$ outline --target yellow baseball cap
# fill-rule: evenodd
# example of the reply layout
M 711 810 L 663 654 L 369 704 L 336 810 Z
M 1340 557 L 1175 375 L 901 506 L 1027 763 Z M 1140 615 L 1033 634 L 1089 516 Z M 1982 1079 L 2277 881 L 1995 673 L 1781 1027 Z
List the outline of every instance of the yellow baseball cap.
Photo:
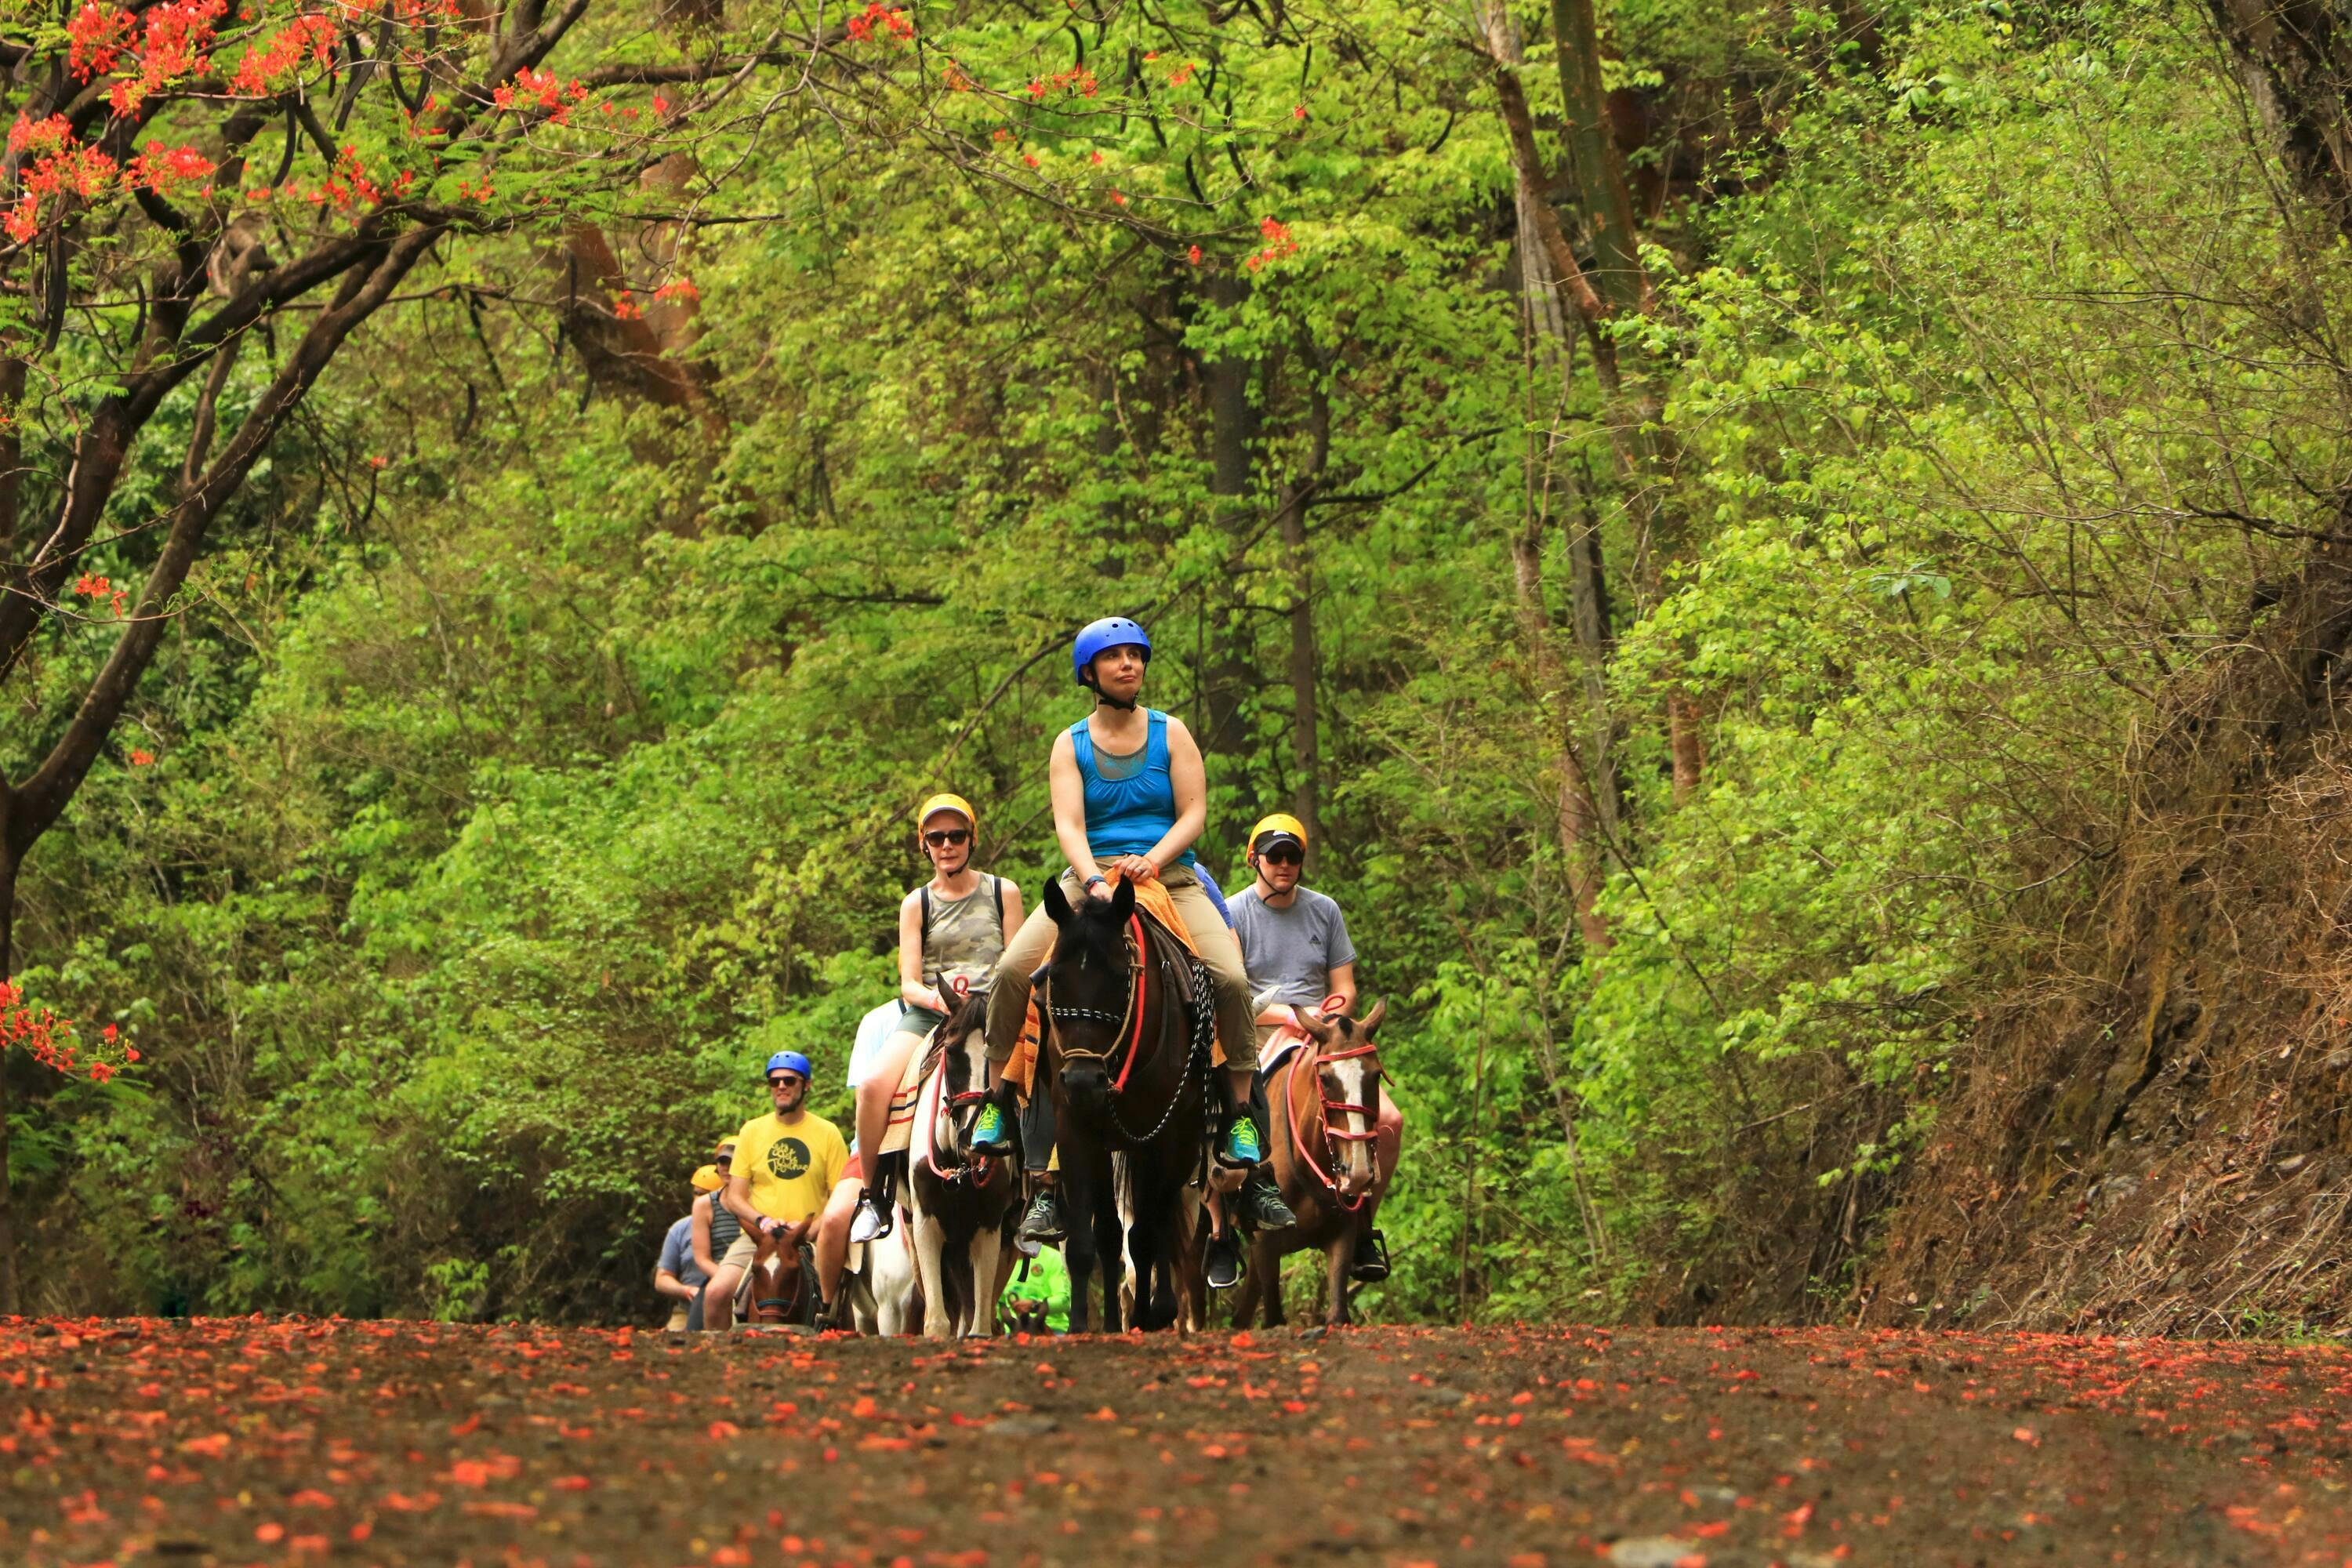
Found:
M 714 1193 L 726 1185 L 725 1178 L 720 1176 L 715 1164 L 707 1164 L 696 1170 L 691 1180 L 694 1189 L 700 1193 Z
M 925 800 L 916 815 L 919 829 L 931 816 L 942 811 L 952 811 L 963 816 L 968 826 L 976 830 L 977 825 L 976 812 L 965 798 L 953 793 L 940 793 Z
M 1303 851 L 1307 846 L 1307 834 L 1303 824 L 1295 816 L 1278 813 L 1263 817 L 1251 831 L 1248 841 L 1249 852 L 1255 853 L 1263 847 L 1262 841 L 1271 837 L 1285 836 L 1297 840 Z

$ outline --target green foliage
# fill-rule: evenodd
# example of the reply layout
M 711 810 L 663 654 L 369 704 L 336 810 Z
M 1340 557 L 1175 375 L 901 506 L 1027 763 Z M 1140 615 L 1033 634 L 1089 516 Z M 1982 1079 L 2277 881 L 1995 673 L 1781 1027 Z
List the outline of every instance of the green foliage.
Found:
M 1302 19 L 1282 36 L 1124 9 L 1069 26 L 921 9 L 922 54 L 876 42 L 845 112 L 716 136 L 707 227 L 691 239 L 701 304 L 673 350 L 708 374 L 711 412 L 664 412 L 600 387 L 531 312 L 436 294 L 373 327 L 367 384 L 331 384 L 261 499 L 276 541 L 215 565 L 212 616 L 192 616 L 141 695 L 161 765 L 101 772 L 28 868 L 27 974 L 58 1002 L 121 1016 L 154 1064 L 11 1145 L 59 1256 L 85 1260 L 58 1300 L 607 1319 L 639 1315 L 652 1251 L 710 1139 L 759 1110 L 755 1068 L 774 1048 L 807 1050 L 831 1115 L 856 1017 L 891 993 L 893 908 L 919 874 L 906 812 L 936 786 L 980 802 L 982 863 L 1034 891 L 1054 867 L 1042 759 L 1078 712 L 1061 653 L 1075 625 L 1116 610 L 1152 624 L 1151 695 L 1210 741 L 1208 865 L 1239 886 L 1239 832 L 1300 786 L 1288 612 L 1311 595 L 1322 827 L 1309 878 L 1348 905 L 1409 1133 L 1404 1174 L 1382 1212 L 1399 1271 L 1364 1300 L 1381 1318 L 1688 1312 L 1740 1289 L 1762 1310 L 1819 1310 L 1849 1282 L 1858 1212 L 1929 1127 L 1948 1056 L 2110 839 L 2127 737 L 2165 689 L 2244 632 L 2253 584 L 2292 568 L 2292 529 L 2346 468 L 2325 333 L 2345 279 L 2274 205 L 2231 86 L 2174 10 L 1887 12 L 1878 69 L 1824 12 L 1746 16 L 1685 1 L 1618 8 L 1619 79 L 1704 131 L 1654 131 L 1664 298 L 1628 335 L 1658 366 L 1684 539 L 1637 538 L 1583 356 L 1564 395 L 1517 319 L 1507 151 L 1457 16 L 1401 6 Z M 1619 620 L 1605 680 L 1630 799 L 1600 908 L 1612 944 L 1584 946 L 1560 843 L 1561 739 L 1589 723 L 1582 694 L 1549 690 L 1513 575 L 1535 466 L 1555 433 L 1553 514 L 1598 517 Z M 1702 786 L 1674 800 L 1660 716 L 1678 691 L 1706 715 Z M 484 289 L 526 299 L 540 261 L 478 262 Z M 1539 609 L 1564 621 L 1565 546 L 1550 539 Z M 363 485 L 306 483 L 359 453 L 391 455 Z M 1245 429 L 1211 384 L 1248 365 Z M 1281 536 L 1282 498 L 1310 497 L 1299 554 Z M 1216 459 L 1241 435 L 1250 479 L 1230 494 Z

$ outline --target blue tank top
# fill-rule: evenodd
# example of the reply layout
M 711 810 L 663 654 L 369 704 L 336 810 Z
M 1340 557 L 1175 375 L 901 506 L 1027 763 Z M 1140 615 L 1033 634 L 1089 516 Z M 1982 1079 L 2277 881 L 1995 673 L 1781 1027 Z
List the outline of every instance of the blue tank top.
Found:
M 1123 756 L 1097 755 L 1087 720 L 1071 726 L 1076 762 L 1082 777 L 1088 847 L 1097 860 L 1150 852 L 1173 826 L 1177 816 L 1167 737 L 1168 716 L 1160 710 L 1148 710 L 1148 739 L 1142 752 Z M 1176 863 L 1192 867 L 1194 858 L 1189 847 Z

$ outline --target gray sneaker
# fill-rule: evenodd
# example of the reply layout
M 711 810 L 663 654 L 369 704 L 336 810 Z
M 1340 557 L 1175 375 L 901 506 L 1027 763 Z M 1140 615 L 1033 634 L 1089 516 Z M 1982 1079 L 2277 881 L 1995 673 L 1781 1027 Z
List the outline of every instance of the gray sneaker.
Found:
M 1298 1218 L 1283 1200 L 1276 1184 L 1262 1175 L 1253 1175 L 1244 1185 L 1240 1195 L 1242 1209 L 1255 1229 L 1263 1231 L 1277 1230 L 1296 1226 Z
M 1060 1242 L 1066 1238 L 1067 1228 L 1056 1185 L 1041 1188 L 1030 1205 L 1016 1233 L 1019 1238 L 1037 1242 Z

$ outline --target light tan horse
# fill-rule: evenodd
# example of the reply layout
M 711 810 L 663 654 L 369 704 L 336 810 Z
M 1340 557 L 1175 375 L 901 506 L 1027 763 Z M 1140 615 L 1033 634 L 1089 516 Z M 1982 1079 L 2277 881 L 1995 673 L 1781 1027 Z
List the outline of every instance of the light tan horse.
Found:
M 1299 1218 L 1297 1226 L 1258 1235 L 1254 1241 L 1250 1275 L 1236 1291 L 1234 1325 L 1248 1326 L 1262 1299 L 1269 1327 L 1285 1321 L 1280 1285 L 1280 1259 L 1290 1252 L 1315 1247 L 1326 1253 L 1328 1289 L 1326 1322 L 1334 1326 L 1349 1322 L 1349 1277 L 1360 1246 L 1370 1247 L 1377 1208 L 1392 1180 L 1401 1146 L 1401 1121 L 1391 1112 L 1383 1116 L 1382 1077 L 1374 1035 L 1385 1015 L 1385 1003 L 1376 1003 L 1361 1021 L 1342 1016 L 1328 1019 L 1295 1007 L 1289 1014 L 1306 1038 L 1285 1057 L 1266 1081 L 1273 1167 L 1284 1199 Z

